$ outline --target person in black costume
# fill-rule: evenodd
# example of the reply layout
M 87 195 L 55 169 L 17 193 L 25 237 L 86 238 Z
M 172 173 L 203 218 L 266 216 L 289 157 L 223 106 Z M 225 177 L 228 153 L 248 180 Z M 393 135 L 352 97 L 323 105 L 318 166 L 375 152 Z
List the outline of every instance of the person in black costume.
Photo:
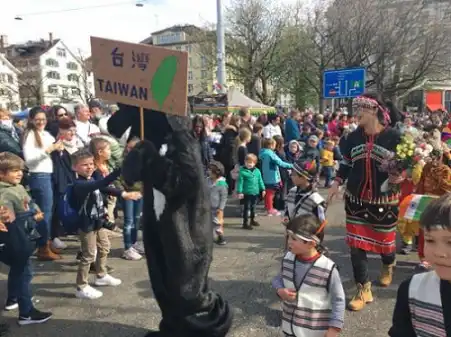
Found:
M 190 118 L 167 115 L 157 111 L 144 110 L 145 141 L 138 143 L 125 159 L 123 166 L 123 176 L 128 185 L 142 179 L 144 187 L 143 239 L 152 288 L 162 313 L 159 332 L 151 332 L 146 336 L 179 337 L 221 337 L 226 335 L 232 325 L 232 314 L 227 302 L 208 288 L 208 271 L 212 260 L 213 232 L 208 192 L 201 161 L 198 141 L 192 136 Z M 140 128 L 139 108 L 119 104 L 120 110 L 108 120 L 108 131 L 118 138 L 131 126 L 130 137 L 139 136 Z

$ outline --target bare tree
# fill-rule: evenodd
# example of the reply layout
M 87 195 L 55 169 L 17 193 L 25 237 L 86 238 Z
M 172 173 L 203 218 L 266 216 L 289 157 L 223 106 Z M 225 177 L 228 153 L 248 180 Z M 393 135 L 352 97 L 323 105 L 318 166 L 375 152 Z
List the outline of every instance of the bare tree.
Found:
M 83 54 L 79 48 L 77 58 L 81 67 L 81 71 L 77 78 L 77 89 L 78 95 L 82 102 L 87 103 L 95 97 L 91 89 L 89 80 L 92 74 L 92 63 L 90 58 L 86 58 Z
M 333 67 L 336 56 L 336 51 L 332 44 L 332 40 L 336 32 L 328 28 L 327 13 L 327 3 L 323 0 L 319 0 L 314 3 L 312 8 L 307 8 L 299 3 L 292 8 L 293 16 L 291 26 L 286 31 L 284 49 L 288 51 L 283 62 L 288 73 L 291 86 L 291 92 L 296 97 L 305 97 L 305 93 L 315 97 L 318 103 L 320 112 L 323 111 L 322 89 L 323 85 L 323 71 Z
M 278 49 L 281 44 L 281 39 L 288 15 L 287 8 L 277 5 L 268 0 L 235 0 L 227 11 L 227 38 L 226 51 L 228 59 L 227 68 L 244 86 L 245 94 L 252 98 L 258 97 L 263 103 L 271 103 L 270 88 L 273 84 L 271 80 L 278 70 L 276 59 Z M 260 91 L 257 88 L 257 84 L 261 85 Z
M 374 89 L 385 96 L 394 100 L 406 94 L 424 80 L 431 77 L 437 79 L 441 77 L 444 67 L 448 68 L 448 52 L 444 46 L 448 46 L 451 38 L 449 25 L 442 24 L 447 20 L 441 21 L 429 15 L 429 6 L 424 0 L 406 0 L 402 1 L 386 0 L 335 0 L 327 11 L 328 29 L 334 34 L 331 34 L 333 47 L 337 53 L 334 62 L 336 67 L 347 67 L 366 66 L 368 73 L 366 87 Z
M 20 70 L 20 74 L 18 76 L 18 89 L 11 85 L 8 89 L 14 92 L 19 93 L 22 107 L 40 105 L 43 103 L 42 96 L 42 87 L 47 78 L 46 76 L 42 76 L 38 57 L 31 57 L 29 58 L 20 58 L 11 60 L 15 67 Z

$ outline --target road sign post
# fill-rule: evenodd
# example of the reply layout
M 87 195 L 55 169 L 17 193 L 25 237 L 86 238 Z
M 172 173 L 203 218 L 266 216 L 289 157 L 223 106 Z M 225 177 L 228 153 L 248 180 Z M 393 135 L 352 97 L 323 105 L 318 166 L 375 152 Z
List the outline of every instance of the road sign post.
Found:
M 323 76 L 323 98 L 325 99 L 350 98 L 362 95 L 365 91 L 366 69 L 362 67 L 358 68 L 350 68 L 324 71 Z

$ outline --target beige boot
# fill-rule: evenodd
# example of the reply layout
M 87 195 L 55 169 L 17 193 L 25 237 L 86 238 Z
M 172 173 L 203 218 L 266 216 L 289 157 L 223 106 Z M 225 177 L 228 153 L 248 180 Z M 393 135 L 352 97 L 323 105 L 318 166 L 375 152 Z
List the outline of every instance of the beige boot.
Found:
M 381 273 L 379 279 L 380 286 L 385 287 L 389 287 L 387 286 L 391 285 L 393 278 L 393 269 L 395 265 L 394 262 L 393 264 L 387 265 L 383 264 L 382 266 Z
M 363 309 L 367 303 L 369 303 L 373 302 L 373 297 L 371 287 L 371 282 L 368 282 L 363 285 L 361 284 L 357 284 L 357 290 L 356 294 L 351 300 L 348 304 L 349 311 L 350 310 L 355 311 L 359 311 Z

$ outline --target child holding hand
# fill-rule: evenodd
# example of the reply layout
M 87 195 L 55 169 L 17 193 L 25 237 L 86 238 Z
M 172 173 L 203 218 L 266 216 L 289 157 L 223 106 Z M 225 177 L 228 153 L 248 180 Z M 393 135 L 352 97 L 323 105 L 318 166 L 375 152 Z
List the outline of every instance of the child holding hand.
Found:
M 245 165 L 240 168 L 237 183 L 237 191 L 239 199 L 242 199 L 244 204 L 243 215 L 243 229 L 251 230 L 255 227 L 260 225 L 255 220 L 255 207 L 259 196 L 265 197 L 265 187 L 260 170 L 256 166 L 258 159 L 254 154 L 248 154 L 245 159 Z M 249 214 L 250 216 L 250 224 L 249 221 Z

